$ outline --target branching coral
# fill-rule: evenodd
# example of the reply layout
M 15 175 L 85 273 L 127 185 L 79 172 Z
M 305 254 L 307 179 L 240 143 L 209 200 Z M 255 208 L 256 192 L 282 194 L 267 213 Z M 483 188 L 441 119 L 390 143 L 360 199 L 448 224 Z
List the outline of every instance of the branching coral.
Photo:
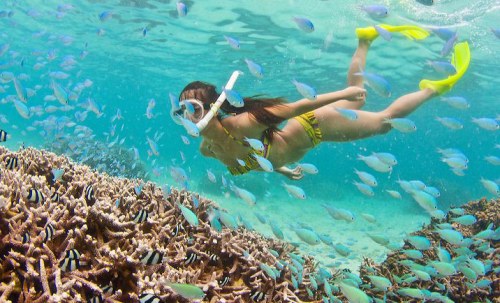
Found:
M 117 178 L 99 174 L 87 167 L 74 164 L 66 158 L 43 151 L 28 149 L 13 153 L 0 147 L 0 164 L 7 157 L 17 156 L 23 163 L 17 169 L 8 170 L 1 164 L 0 194 L 1 204 L 0 225 L 1 236 L 0 245 L 0 300 L 16 302 L 66 301 L 70 300 L 84 302 L 94 297 L 101 297 L 113 302 L 131 302 L 137 300 L 141 293 L 155 293 L 165 302 L 176 300 L 183 302 L 189 301 L 177 294 L 168 286 L 170 282 L 188 283 L 200 286 L 205 292 L 205 300 L 213 302 L 247 302 L 252 291 L 257 290 L 266 294 L 266 298 L 273 301 L 298 300 L 298 296 L 289 286 L 284 274 L 276 282 L 259 268 L 260 263 L 274 264 L 277 259 L 265 251 L 271 247 L 285 255 L 294 248 L 281 242 L 266 239 L 258 234 L 239 229 L 235 231 L 223 228 L 222 232 L 213 231 L 208 222 L 208 207 L 216 207 L 211 201 L 201 198 L 198 208 L 194 209 L 191 193 L 172 189 L 168 195 L 152 183 L 146 183 L 138 196 L 133 188 L 137 181 Z M 201 223 L 197 226 L 191 226 L 184 218 L 175 203 L 181 203 L 195 212 Z M 143 264 L 140 257 L 149 251 L 158 251 L 163 257 L 160 264 Z M 27 193 L 33 187 L 44 195 L 44 200 L 37 204 L 27 200 Z M 53 181 L 52 168 L 63 168 L 65 172 L 60 180 Z M 140 223 L 134 222 L 134 217 L 141 209 L 147 213 L 147 219 Z M 54 232 L 50 240 L 45 241 L 48 224 L 54 227 Z M 68 259 L 68 251 L 73 249 L 78 252 L 79 259 Z M 192 264 L 186 264 L 187 253 L 196 255 Z M 50 196 L 55 192 L 60 193 L 60 201 L 51 201 Z M 229 281 L 221 288 L 220 283 L 226 275 Z M 23 237 L 26 233 L 30 236 L 27 242 L 23 244 Z M 92 189 L 92 197 L 88 196 L 90 185 Z M 313 264 L 310 260 L 306 265 L 312 268 Z

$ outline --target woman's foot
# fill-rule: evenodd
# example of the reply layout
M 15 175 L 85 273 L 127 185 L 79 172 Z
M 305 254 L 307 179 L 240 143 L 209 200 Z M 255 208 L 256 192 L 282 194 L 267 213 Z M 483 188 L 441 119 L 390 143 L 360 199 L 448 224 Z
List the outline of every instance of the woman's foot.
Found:
M 402 34 L 411 40 L 419 40 L 427 38 L 429 36 L 429 32 L 423 28 L 411 25 L 394 26 L 386 24 L 381 24 L 378 26 L 390 32 L 398 32 Z M 371 26 L 370 27 L 360 28 L 356 28 L 356 36 L 361 40 L 365 40 L 372 41 L 378 37 L 379 35 L 375 27 Z
M 465 73 L 468 69 L 471 57 L 469 47 L 467 42 L 462 42 L 455 45 L 454 50 L 451 62 L 456 69 L 457 73 L 448 77 L 448 78 L 440 80 L 431 80 L 425 79 L 420 82 L 419 86 L 422 90 L 427 88 L 432 90 L 439 94 L 443 94 L 449 91 L 458 81 Z

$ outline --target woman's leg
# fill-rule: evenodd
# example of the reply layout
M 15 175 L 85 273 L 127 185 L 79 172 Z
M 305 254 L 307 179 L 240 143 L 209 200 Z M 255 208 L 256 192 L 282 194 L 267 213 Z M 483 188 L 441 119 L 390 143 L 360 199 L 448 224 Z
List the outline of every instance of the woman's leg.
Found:
M 358 117 L 356 120 L 349 120 L 340 115 L 333 107 L 327 106 L 318 109 L 314 112 L 319 123 L 323 137 L 323 141 L 350 141 L 385 133 L 389 131 L 391 127 L 388 123 L 384 123 L 384 119 L 395 118 L 399 118 L 404 117 L 411 113 L 426 101 L 435 96 L 436 92 L 430 89 L 426 89 L 402 96 L 395 101 L 385 109 L 379 112 L 371 112 L 356 110 Z
M 363 78 L 360 76 L 354 74 L 364 70 L 366 63 L 366 59 L 368 51 L 371 41 L 367 40 L 359 40 L 357 48 L 353 55 L 348 72 L 347 78 L 347 82 L 348 86 L 357 86 L 362 88 L 364 87 Z M 335 107 L 345 108 L 352 109 L 360 109 L 365 103 L 365 101 L 359 101 L 355 102 L 343 100 L 341 101 L 335 102 Z

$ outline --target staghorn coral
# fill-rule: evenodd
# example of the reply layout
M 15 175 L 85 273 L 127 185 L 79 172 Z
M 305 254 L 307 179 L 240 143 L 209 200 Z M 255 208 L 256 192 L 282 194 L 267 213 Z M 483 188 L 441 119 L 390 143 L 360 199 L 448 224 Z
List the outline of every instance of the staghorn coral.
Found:
M 369 283 L 368 275 L 378 275 L 389 279 L 394 286 L 389 290 L 394 292 L 403 287 L 425 289 L 434 292 L 438 292 L 456 302 L 483 302 L 487 299 L 493 302 L 500 302 L 500 273 L 491 270 L 484 275 L 477 278 L 477 280 L 486 279 L 492 281 L 488 288 L 470 287 L 466 284 L 476 282 L 470 280 L 459 271 L 455 274 L 446 277 L 434 278 L 429 281 L 420 280 L 398 284 L 394 276 L 412 275 L 411 270 L 399 262 L 408 258 L 401 253 L 396 251 L 389 254 L 386 260 L 381 264 L 376 264 L 371 260 L 365 259 L 360 270 L 360 275 L 364 282 Z M 454 229 L 461 232 L 464 237 L 471 237 L 486 229 L 492 223 L 497 229 L 500 224 L 500 199 L 488 201 L 484 199 L 470 202 L 462 206 L 466 214 L 471 214 L 478 218 L 476 222 L 469 226 L 464 226 L 451 221 L 452 217 L 448 216 L 447 220 L 440 221 L 433 218 L 430 225 L 426 226 L 420 231 L 413 233 L 413 235 L 423 236 L 430 240 L 433 248 L 440 246 L 450 252 L 452 259 L 458 257 L 453 245 L 441 239 L 435 231 L 437 223 L 451 223 Z M 492 248 L 489 252 L 482 252 L 476 248 L 472 249 L 476 254 L 475 258 L 484 263 L 487 259 L 493 262 L 491 268 L 498 268 L 500 264 L 500 240 L 486 239 L 478 242 Z M 425 265 L 428 261 L 439 260 L 435 249 L 423 250 L 424 260 L 418 260 L 419 264 Z M 384 293 L 370 288 L 366 293 L 373 297 L 383 299 Z M 387 302 L 401 302 L 401 298 L 393 293 L 387 297 Z M 403 302 L 420 302 L 421 300 L 405 297 Z M 410 244 L 406 243 L 402 249 L 411 249 Z M 440 285 L 444 285 L 445 289 L 440 288 Z M 474 244 L 473 247 L 479 246 Z
M 48 152 L 28 149 L 14 153 L 0 147 L 0 302 L 85 302 L 98 298 L 107 302 L 138 302 L 142 293 L 154 293 L 164 302 L 190 302 L 168 287 L 170 282 L 189 283 L 201 287 L 205 293 L 204 302 L 252 302 L 251 295 L 260 292 L 265 295 L 264 302 L 323 302 L 330 295 L 330 302 L 347 302 L 335 283 L 347 273 L 340 270 L 323 276 L 318 274 L 318 264 L 310 257 L 291 258 L 295 247 L 285 242 L 265 238 L 259 234 L 242 228 L 215 230 L 209 224 L 215 203 L 200 197 L 198 208 L 193 207 L 193 193 L 165 188 L 161 189 L 152 183 L 146 183 L 139 195 L 133 190 L 138 180 L 120 179 L 99 173 Z M 499 276 L 491 271 L 484 277 L 492 280 L 491 291 L 479 288 L 469 289 L 462 274 L 426 281 L 415 281 L 398 285 L 393 277 L 409 274 L 409 269 L 398 262 L 406 258 L 398 251 L 390 254 L 383 264 L 375 264 L 366 258 L 360 270 L 364 291 L 374 298 L 382 298 L 384 293 L 369 287 L 368 275 L 386 276 L 394 284 L 387 294 L 387 302 L 417 302 L 418 300 L 399 296 L 396 291 L 401 287 L 412 287 L 445 293 L 456 302 L 483 301 L 487 298 L 497 303 L 500 296 Z M 464 206 L 465 211 L 476 215 L 478 221 L 473 225 L 465 227 L 453 223 L 454 227 L 468 237 L 485 229 L 490 223 L 499 224 L 500 201 L 481 200 Z M 451 247 L 434 232 L 436 221 L 416 234 L 424 235 L 435 245 L 439 244 L 451 251 Z M 493 250 L 475 257 L 480 260 L 493 259 L 493 267 L 499 267 L 499 241 L 488 240 Z M 183 217 L 177 203 L 181 203 L 195 212 L 200 222 L 196 227 L 190 225 Z M 31 188 L 43 193 L 44 200 L 39 203 L 29 202 L 26 195 Z M 21 161 L 18 168 L 9 171 L 4 165 L 5 159 L 16 156 Z M 52 182 L 51 168 L 64 168 L 65 172 L 60 181 Z M 163 257 L 159 263 L 144 261 L 144 255 L 152 252 Z M 435 260 L 437 256 L 434 250 L 424 251 L 426 260 Z M 49 199 L 54 192 L 61 194 L 59 202 Z M 79 255 L 78 261 L 69 256 L 75 249 Z M 446 291 L 440 291 L 437 282 L 446 285 Z M 188 262 L 185 257 L 193 254 L 197 256 Z M 264 264 L 275 270 L 273 275 Z
M 153 184 L 147 182 L 139 196 L 134 191 L 135 180 L 120 179 L 97 173 L 88 167 L 75 164 L 63 157 L 59 157 L 49 152 L 27 149 L 14 153 L 0 147 L 1 178 L 0 187 L 1 210 L 0 217 L 0 302 L 64 302 L 68 301 L 85 302 L 98 295 L 110 302 L 137 302 L 140 293 L 155 293 L 165 302 L 185 302 L 189 301 L 172 291 L 167 282 L 191 283 L 203 288 L 206 302 L 248 302 L 251 291 L 259 290 L 265 293 L 267 301 L 298 301 L 300 292 L 293 292 L 285 272 L 275 281 L 260 269 L 259 263 L 273 264 L 278 260 L 267 251 L 270 247 L 284 255 L 295 248 L 285 243 L 266 239 L 259 234 L 241 229 L 234 231 L 224 228 L 221 233 L 214 231 L 208 223 L 208 207 L 216 207 L 212 201 L 201 198 L 199 207 L 195 211 L 201 223 L 196 227 L 190 226 L 175 204 L 179 202 L 193 209 L 190 193 L 173 189 L 167 194 Z M 163 263 L 146 265 L 141 262 L 141 257 L 145 252 L 154 250 L 163 254 Z M 44 201 L 38 204 L 28 201 L 27 192 L 34 187 L 44 195 Z M 21 163 L 17 169 L 7 170 L 3 164 L 6 158 L 17 156 Z M 65 172 L 60 181 L 52 182 L 51 168 L 65 168 Z M 134 222 L 134 218 L 140 209 L 148 212 L 148 219 L 141 223 Z M 78 262 L 67 260 L 67 252 L 75 248 L 81 255 Z M 196 253 L 198 260 L 186 266 L 185 259 L 188 252 Z M 218 281 L 225 275 L 229 275 L 231 281 L 221 288 Z M 314 265 L 312 259 L 307 259 L 304 267 L 311 272 Z M 51 201 L 50 197 L 53 192 L 60 193 L 60 202 Z M 46 241 L 49 224 L 55 228 L 52 237 Z M 88 185 L 92 185 L 93 197 L 86 195 Z M 175 236 L 172 232 L 177 225 L 181 227 Z M 216 262 L 211 262 L 210 255 L 217 255 Z M 113 291 L 105 293 L 104 289 L 110 285 Z M 30 239 L 22 243 L 26 233 Z

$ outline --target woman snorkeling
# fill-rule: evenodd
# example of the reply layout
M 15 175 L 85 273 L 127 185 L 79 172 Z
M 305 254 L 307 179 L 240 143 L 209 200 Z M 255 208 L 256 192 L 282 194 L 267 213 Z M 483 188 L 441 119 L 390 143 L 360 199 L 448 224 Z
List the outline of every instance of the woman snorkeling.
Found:
M 203 139 L 199 148 L 204 156 L 216 158 L 228 167 L 231 174 L 238 175 L 254 170 L 262 170 L 262 163 L 259 159 L 266 158 L 275 171 L 293 179 L 300 179 L 303 175 L 299 165 L 293 169 L 286 166 L 301 160 L 307 152 L 322 142 L 337 141 L 350 141 L 386 133 L 391 129 L 391 125 L 385 120 L 405 117 L 431 98 L 447 91 L 460 79 L 467 69 L 470 59 L 468 46 L 465 42 L 456 45 L 452 63 L 458 72 L 441 81 L 421 80 L 420 90 L 403 96 L 397 99 L 385 109 L 379 112 L 370 112 L 360 110 L 365 103 L 366 92 L 363 86 L 363 77 L 359 74 L 364 68 L 369 47 L 372 42 L 379 34 L 376 27 L 356 28 L 359 44 L 352 58 L 347 77 L 348 87 L 342 90 L 318 95 L 316 100 L 303 99 L 290 103 L 280 98 L 263 98 L 257 97 L 245 98 L 243 107 L 234 107 L 226 100 L 219 109 L 215 108 L 217 118 L 209 120 L 200 133 Z M 214 85 L 203 82 L 196 81 L 187 85 L 180 94 L 181 104 L 188 102 L 193 107 L 193 114 L 187 115 L 194 124 L 205 117 L 219 96 Z M 430 35 L 427 31 L 415 26 L 399 26 L 381 25 L 377 27 L 390 32 L 398 32 L 412 39 L 422 39 Z M 348 119 L 340 113 L 339 109 L 350 109 L 356 114 L 356 119 Z M 258 138 L 262 143 L 263 148 L 255 148 L 250 138 Z M 282 129 L 278 129 L 278 125 L 286 120 L 286 124 Z

